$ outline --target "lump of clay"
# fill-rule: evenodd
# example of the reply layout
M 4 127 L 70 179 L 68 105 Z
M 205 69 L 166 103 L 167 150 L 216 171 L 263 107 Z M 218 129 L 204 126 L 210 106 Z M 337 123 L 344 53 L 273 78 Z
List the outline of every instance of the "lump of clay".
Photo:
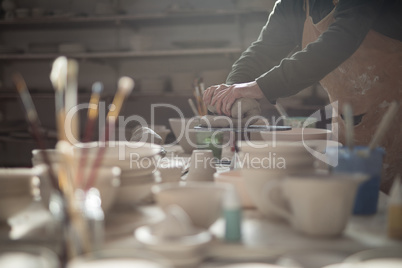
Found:
M 249 98 L 242 98 L 235 101 L 231 108 L 232 117 L 221 115 L 208 115 L 201 117 L 200 121 L 200 125 L 204 127 L 242 127 L 246 125 L 250 125 L 258 120 L 257 116 L 259 116 L 261 112 L 260 106 L 257 100 Z M 213 113 L 216 113 L 216 108 L 213 106 L 208 106 L 208 110 Z

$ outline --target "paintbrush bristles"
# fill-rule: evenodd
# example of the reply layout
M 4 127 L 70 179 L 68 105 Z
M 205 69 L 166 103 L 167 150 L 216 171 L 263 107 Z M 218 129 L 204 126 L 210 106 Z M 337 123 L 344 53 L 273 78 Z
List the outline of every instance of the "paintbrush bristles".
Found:
M 120 92 L 125 96 L 129 95 L 133 89 L 135 85 L 135 83 L 133 79 L 129 77 L 125 76 L 124 76 L 120 78 L 118 82 L 118 92 Z
M 103 90 L 103 85 L 101 82 L 97 82 L 93 84 L 92 89 L 92 93 L 89 104 L 88 115 L 88 120 L 95 120 L 95 119 L 98 115 L 98 104 L 99 106 L 100 95 Z
M 65 88 L 67 77 L 67 58 L 63 56 L 59 56 L 53 63 L 52 68 L 50 75 L 50 79 L 52 83 L 55 90 L 61 91 Z
M 134 80 L 128 77 L 121 77 L 119 80 L 118 85 L 118 89 L 114 98 L 110 109 L 108 113 L 107 118 L 113 117 L 117 117 L 119 114 L 122 107 L 123 102 L 126 97 L 126 96 L 130 94 L 134 86 Z

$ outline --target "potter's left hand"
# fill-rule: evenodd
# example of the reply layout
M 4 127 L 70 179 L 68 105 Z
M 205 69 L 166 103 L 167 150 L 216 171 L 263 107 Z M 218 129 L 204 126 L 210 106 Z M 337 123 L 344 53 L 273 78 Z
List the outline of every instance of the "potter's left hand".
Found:
M 243 83 L 230 85 L 230 86 L 215 93 L 212 98 L 210 104 L 211 105 L 215 106 L 216 110 L 219 115 L 224 114 L 231 117 L 231 108 L 233 104 L 237 99 L 241 98 L 245 98 L 262 99 L 264 96 L 256 81 L 251 82 Z

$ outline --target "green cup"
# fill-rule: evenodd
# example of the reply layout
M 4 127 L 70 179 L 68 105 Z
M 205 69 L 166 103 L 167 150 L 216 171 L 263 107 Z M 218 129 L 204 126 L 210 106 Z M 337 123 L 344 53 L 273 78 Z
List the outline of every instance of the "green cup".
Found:
M 305 123 L 307 125 L 304 127 L 311 128 L 315 128 L 316 126 L 317 119 L 313 117 L 286 117 L 288 118 L 284 118 L 284 125 L 286 126 L 290 126 L 293 128 L 303 128 L 304 126 Z
M 224 132 L 220 131 L 198 131 L 196 134 L 197 145 L 197 149 L 213 150 L 212 151 L 215 158 L 219 159 L 221 158 L 222 148 L 223 142 Z

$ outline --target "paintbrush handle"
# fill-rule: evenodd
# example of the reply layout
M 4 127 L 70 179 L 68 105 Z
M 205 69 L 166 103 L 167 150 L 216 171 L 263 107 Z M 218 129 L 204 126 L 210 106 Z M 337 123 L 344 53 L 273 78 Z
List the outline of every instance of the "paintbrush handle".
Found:
M 190 97 L 188 100 L 188 102 L 191 108 L 193 113 L 195 116 L 199 116 L 197 109 L 195 106 L 194 102 L 193 101 Z
M 397 113 L 399 107 L 398 103 L 394 100 L 383 117 L 371 141 L 369 145 L 369 149 L 372 150 L 378 146 L 382 140 L 391 125 L 392 121 L 395 117 Z
M 353 113 L 351 105 L 347 103 L 347 104 L 344 105 L 343 109 L 343 113 L 345 124 L 346 140 L 346 144 L 349 149 L 352 150 L 354 145 L 354 130 Z
M 99 167 L 100 167 L 105 153 L 106 151 L 106 146 L 109 139 L 109 133 L 110 131 L 114 131 L 115 126 L 115 122 L 114 117 L 112 117 L 107 119 L 105 128 L 101 140 L 104 144 L 100 145 L 95 159 L 92 166 L 89 177 L 84 189 L 87 191 L 93 186 L 96 180 Z

